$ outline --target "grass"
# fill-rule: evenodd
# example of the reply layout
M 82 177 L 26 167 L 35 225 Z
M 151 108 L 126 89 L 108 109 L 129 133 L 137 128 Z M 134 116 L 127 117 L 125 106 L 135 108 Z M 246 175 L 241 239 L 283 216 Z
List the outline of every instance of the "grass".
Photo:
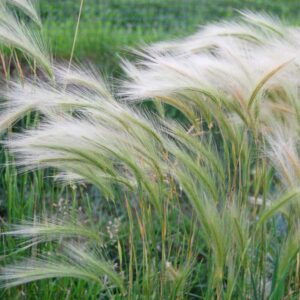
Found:
M 128 55 L 127 47 L 137 47 L 144 43 L 149 43 L 161 40 L 187 36 L 197 30 L 198 26 L 210 22 L 237 17 L 237 10 L 265 11 L 291 23 L 299 24 L 298 2 L 293 0 L 285 1 L 247 1 L 231 0 L 221 1 L 217 0 L 211 1 L 200 0 L 174 1 L 166 0 L 162 1 L 128 0 L 99 1 L 89 0 L 84 5 L 79 34 L 79 42 L 74 56 L 79 60 L 90 60 L 100 66 L 104 73 L 109 75 L 113 74 L 119 77 L 121 72 L 119 66 L 120 58 Z M 44 26 L 55 54 L 60 58 L 69 58 L 79 6 L 77 2 L 64 0 L 59 2 L 44 1 L 40 3 L 42 17 L 44 21 Z
M 5 163 L 1 169 L 2 220 L 1 249 L 1 298 L 6 299 L 53 299 L 59 297 L 69 299 L 298 299 L 300 283 L 299 196 L 300 163 L 299 152 L 299 53 L 299 29 L 288 26 L 268 16 L 247 12 L 238 21 L 208 25 L 196 34 L 184 39 L 153 44 L 133 53 L 131 59 L 122 61 L 123 81 L 106 82 L 94 67 L 88 64 L 65 64 L 54 58 L 47 47 L 34 14 L 29 15 L 36 26 L 22 14 L 16 16 L 14 8 L 2 5 L 0 12 L 1 63 L 4 76 L 0 120 L 3 145 L 0 159 Z M 173 119 L 166 115 L 166 109 L 171 106 L 182 118 Z M 78 35 L 77 48 L 87 55 L 83 36 Z M 154 109 L 150 111 L 143 105 L 152 102 Z M 65 36 L 64 43 L 69 46 L 74 43 Z M 114 37 L 117 46 L 122 34 Z M 114 31 L 103 30 L 103 37 Z M 83 15 L 81 26 L 88 23 Z M 63 26 L 58 33 L 62 36 Z

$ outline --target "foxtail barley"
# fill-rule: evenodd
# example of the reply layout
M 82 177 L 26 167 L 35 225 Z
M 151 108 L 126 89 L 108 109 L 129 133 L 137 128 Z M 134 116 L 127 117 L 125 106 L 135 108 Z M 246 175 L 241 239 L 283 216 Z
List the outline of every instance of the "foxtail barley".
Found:
M 1 93 L 6 100 L 1 106 L 1 131 L 13 125 L 27 113 L 35 111 L 41 115 L 38 126 L 11 135 L 4 143 L 16 158 L 16 164 L 24 170 L 54 168 L 61 171 L 59 178 L 68 181 L 87 182 L 97 187 L 105 197 L 121 207 L 125 203 L 129 229 L 124 238 L 118 236 L 110 241 L 115 248 L 118 263 L 106 262 L 103 253 L 104 240 L 93 231 L 82 227 L 75 233 L 74 225 L 59 221 L 21 225 L 5 234 L 29 239 L 26 245 L 50 242 L 55 246 L 60 241 L 67 250 L 60 256 L 34 258 L 26 262 L 4 267 L 0 278 L 5 286 L 13 286 L 41 279 L 57 277 L 73 277 L 95 282 L 109 291 L 115 287 L 111 295 L 134 298 L 133 292 L 138 291 L 153 298 L 188 298 L 188 293 L 195 288 L 200 297 L 207 299 L 260 298 L 282 299 L 292 293 L 297 295 L 299 273 L 294 267 L 299 251 L 299 142 L 299 29 L 284 25 L 278 20 L 262 14 L 242 13 L 239 20 L 208 25 L 192 36 L 180 41 L 160 43 L 135 51 L 136 62 L 123 61 L 123 67 L 127 76 L 115 93 L 95 69 L 88 66 L 56 66 L 41 42 L 11 14 L 3 15 L 7 8 L 3 6 L 0 25 L 0 41 L 6 45 L 16 47 L 39 62 L 52 75 L 48 78 L 8 82 L 8 88 Z M 163 114 L 141 110 L 136 104 L 151 100 L 164 107 L 171 106 L 182 114 L 182 122 L 171 120 Z M 177 211 L 188 219 L 190 227 L 181 229 L 186 233 L 171 233 L 169 216 Z M 179 246 L 172 243 L 175 234 L 184 237 Z M 27 2 L 12 1 L 28 13 Z M 82 246 L 77 248 L 76 241 L 80 236 Z M 279 232 L 280 221 L 285 229 Z M 156 246 L 158 230 L 160 239 Z

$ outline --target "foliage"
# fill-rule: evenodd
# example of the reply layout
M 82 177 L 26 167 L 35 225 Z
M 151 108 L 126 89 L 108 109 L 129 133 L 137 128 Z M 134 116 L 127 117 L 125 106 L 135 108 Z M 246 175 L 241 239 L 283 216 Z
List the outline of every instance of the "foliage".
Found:
M 299 142 L 299 28 L 284 25 L 278 19 L 252 12 L 242 12 L 238 20 L 207 25 L 191 36 L 181 40 L 156 43 L 133 52 L 134 61 L 124 59 L 122 64 L 126 77 L 112 89 L 95 69 L 88 64 L 82 65 L 55 63 L 34 14 L 29 14 L 24 5 L 17 5 L 33 21 L 15 13 L 14 7 L 2 5 L 0 22 L 2 67 L 6 78 L 2 92 L 0 127 L 3 133 L 5 165 L 2 178 L 8 207 L 3 220 L 1 282 L 4 298 L 15 299 L 22 297 L 51 299 L 59 297 L 95 299 L 298 299 L 300 283 L 299 185 L 300 173 Z M 166 106 L 174 107 L 182 116 L 181 123 L 165 115 Z M 156 111 L 145 111 L 142 104 L 149 101 L 155 105 Z M 22 35 L 23 44 L 17 43 L 14 33 Z M 11 65 L 16 65 L 17 76 L 11 76 Z M 24 173 L 16 176 L 16 167 Z M 19 219 L 19 225 L 9 225 Z
M 127 47 L 136 47 L 143 43 L 149 43 L 164 39 L 168 39 L 182 37 L 192 33 L 201 25 L 223 19 L 230 19 L 238 16 L 238 10 L 249 10 L 273 14 L 289 22 L 299 24 L 299 17 L 298 1 L 292 0 L 285 1 L 281 0 L 250 0 L 246 1 L 236 0 L 183 0 L 87 0 L 84 4 L 79 33 L 79 42 L 76 48 L 75 55 L 78 60 L 89 60 L 97 63 L 105 74 L 112 75 L 119 77 L 121 72 L 119 67 L 120 57 L 128 56 Z M 69 58 L 74 34 L 74 30 L 79 7 L 78 2 L 71 0 L 53 1 L 42 0 L 40 4 L 41 15 L 44 22 L 44 27 L 53 49 L 58 58 Z

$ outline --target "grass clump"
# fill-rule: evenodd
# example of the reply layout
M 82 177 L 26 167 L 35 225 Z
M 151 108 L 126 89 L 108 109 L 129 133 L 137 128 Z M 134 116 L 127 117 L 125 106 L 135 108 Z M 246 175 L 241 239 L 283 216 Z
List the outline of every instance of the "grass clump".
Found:
M 299 84 L 299 28 L 290 27 L 267 15 L 243 12 L 238 20 L 207 25 L 197 33 L 182 40 L 157 43 L 134 51 L 135 61 L 122 61 L 126 77 L 112 89 L 94 68 L 87 65 L 59 65 L 54 63 L 50 53 L 44 53 L 47 64 L 36 53 L 16 44 L 1 41 L 7 52 L 25 56 L 36 67 L 24 78 L 7 80 L 2 95 L 1 129 L 8 132 L 3 141 L 16 166 L 32 175 L 40 185 L 44 183 L 41 168 L 70 187 L 59 193 L 52 192 L 51 196 L 63 195 L 65 199 L 56 203 L 48 200 L 39 211 L 37 206 L 32 215 L 33 221 L 19 224 L 11 229 L 5 229 L 2 248 L 6 255 L 0 278 L 3 287 L 21 286 L 21 292 L 31 297 L 39 295 L 49 299 L 62 295 L 75 298 L 132 299 L 297 299 L 299 295 L 299 270 L 300 250 L 299 217 L 300 213 L 298 179 L 300 173 L 298 96 Z M 170 105 L 183 115 L 181 122 L 168 118 L 164 112 Z M 156 110 L 151 112 L 141 109 L 146 101 L 154 102 Z M 13 192 L 18 184 L 10 172 L 6 177 Z M 18 297 L 18 289 L 4 291 L 6 297 Z M 28 115 L 24 130 L 18 127 Z M 30 188 L 26 187 L 23 197 L 30 195 Z M 18 261 L 21 254 L 29 259 Z M 44 181 L 53 188 L 54 182 Z M 90 198 L 96 189 L 96 197 Z

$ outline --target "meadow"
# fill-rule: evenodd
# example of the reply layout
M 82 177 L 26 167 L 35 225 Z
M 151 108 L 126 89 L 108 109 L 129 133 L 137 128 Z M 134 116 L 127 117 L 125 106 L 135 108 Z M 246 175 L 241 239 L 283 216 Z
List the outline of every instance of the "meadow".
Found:
M 300 228 L 299 69 L 300 34 L 297 1 L 177 1 L 128 1 L 86 1 L 78 22 L 79 1 L 40 1 L 40 14 L 33 0 L 8 0 L 0 4 L 0 61 L 2 76 L 0 97 L 1 163 L 0 175 L 1 240 L 0 299 L 250 299 L 300 299 Z M 253 10 L 239 13 L 234 10 L 246 8 Z M 273 15 L 258 13 L 262 8 Z
M 296 0 L 285 1 L 281 0 L 274 1 L 270 0 L 249 0 L 245 1 L 237 0 L 188 0 L 184 1 L 176 0 L 87 0 L 84 4 L 75 55 L 78 60 L 92 61 L 97 63 L 105 74 L 119 76 L 121 72 L 120 66 L 120 57 L 129 56 L 128 47 L 138 47 L 142 44 L 163 40 L 184 37 L 195 32 L 201 25 L 223 19 L 230 19 L 238 16 L 238 10 L 264 11 L 277 16 L 290 24 L 298 24 L 300 19 L 299 4 Z M 44 27 L 46 31 L 56 57 L 68 59 L 72 45 L 79 6 L 79 2 L 71 0 L 57 1 L 40 0 L 41 15 L 44 21 Z

